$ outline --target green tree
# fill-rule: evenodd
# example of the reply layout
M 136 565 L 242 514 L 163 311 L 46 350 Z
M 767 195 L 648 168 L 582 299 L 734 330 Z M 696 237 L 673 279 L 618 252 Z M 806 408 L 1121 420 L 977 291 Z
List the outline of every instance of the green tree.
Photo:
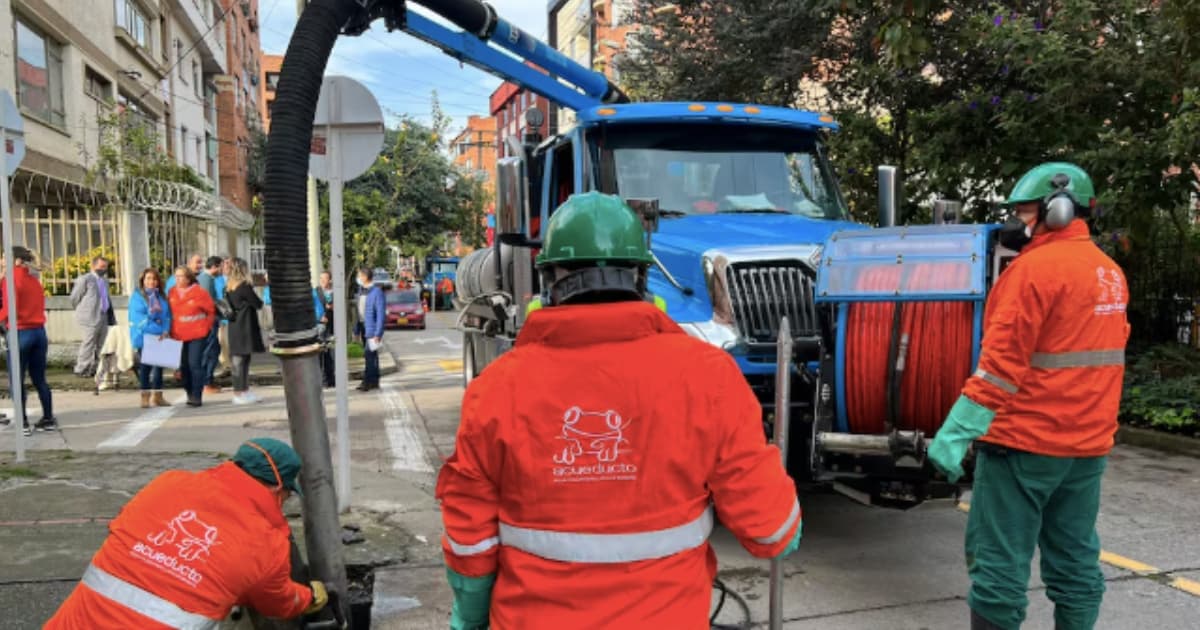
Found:
M 830 138 L 831 153 L 856 217 L 869 222 L 875 206 L 874 166 L 885 163 L 899 166 L 907 194 L 900 220 L 926 223 L 930 201 L 939 196 L 963 200 L 974 220 L 996 219 L 996 204 L 1025 169 L 1046 160 L 1074 160 L 1093 174 L 1101 197 L 1094 229 L 1130 276 L 1134 334 L 1149 339 L 1173 339 L 1176 319 L 1190 297 L 1200 295 L 1200 238 L 1189 208 L 1189 194 L 1197 191 L 1200 157 L 1200 56 L 1194 34 L 1200 27 L 1200 3 L 1123 0 L 1054 0 L 996 3 L 895 0 L 680 2 L 674 10 L 662 9 L 669 2 L 639 0 L 637 12 L 643 27 L 635 37 L 634 58 L 620 67 L 632 93 L 654 98 L 715 98 L 795 105 L 830 111 L 843 127 Z M 783 33 L 813 33 L 816 40 L 794 64 L 782 63 L 762 34 L 777 33 L 780 50 L 792 47 Z

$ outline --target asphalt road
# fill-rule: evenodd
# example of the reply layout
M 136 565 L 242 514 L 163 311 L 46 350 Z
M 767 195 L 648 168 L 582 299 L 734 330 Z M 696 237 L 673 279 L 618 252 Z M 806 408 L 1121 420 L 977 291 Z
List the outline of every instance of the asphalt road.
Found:
M 216 453 L 230 453 L 241 440 L 262 434 L 288 439 L 282 387 L 259 389 L 266 401 L 258 406 L 232 407 L 227 393 L 209 397 L 201 410 L 174 407 L 166 418 L 141 413 L 131 392 L 63 393 L 55 397 L 62 433 L 34 435 L 30 459 L 51 470 L 40 479 L 5 478 L 0 467 L 0 628 L 35 628 L 53 612 L 103 536 L 103 517 L 111 517 L 126 497 L 157 470 L 174 466 L 202 466 Z M 445 628 L 450 599 L 439 554 L 440 517 L 432 496 L 434 475 L 443 458 L 452 451 L 461 394 L 461 348 L 449 315 L 437 314 L 426 331 L 389 332 L 385 340 L 401 367 L 378 392 L 350 393 L 353 519 L 366 523 L 367 545 L 354 549 L 359 556 L 391 563 L 377 570 L 373 628 Z M 797 629 L 965 629 L 967 580 L 962 555 L 965 504 L 928 504 L 906 512 L 864 507 L 831 493 L 803 497 L 805 528 L 801 550 L 786 561 L 785 627 Z M 1113 453 L 1106 477 L 1100 523 L 1108 587 L 1098 628 L 1200 629 L 1200 461 L 1123 447 Z M 723 580 L 746 600 L 753 624 L 764 628 L 767 615 L 767 563 L 749 557 L 725 531 L 714 534 Z M 1052 611 L 1039 580 L 1035 560 L 1027 629 L 1052 629 Z M 12 428 L 0 429 L 0 462 L 11 466 Z M 739 605 L 729 601 L 718 620 L 731 624 L 745 620 Z M 326 389 L 327 415 L 333 417 L 333 395 Z

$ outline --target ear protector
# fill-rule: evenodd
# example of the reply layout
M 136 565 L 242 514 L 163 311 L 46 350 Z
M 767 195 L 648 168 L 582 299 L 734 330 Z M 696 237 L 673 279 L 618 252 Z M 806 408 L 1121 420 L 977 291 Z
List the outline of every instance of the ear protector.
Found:
M 274 461 L 267 451 L 257 444 L 249 441 L 243 444 L 250 446 L 262 453 L 267 460 L 276 478 L 277 482 L 276 491 L 284 489 L 284 485 L 280 474 Z
M 1039 208 L 1039 221 L 1043 223 L 1051 230 L 1059 230 L 1064 228 L 1075 218 L 1077 204 L 1073 195 L 1068 189 L 1070 182 L 1070 177 L 1064 173 L 1058 173 L 1050 180 L 1054 190 L 1040 201 Z

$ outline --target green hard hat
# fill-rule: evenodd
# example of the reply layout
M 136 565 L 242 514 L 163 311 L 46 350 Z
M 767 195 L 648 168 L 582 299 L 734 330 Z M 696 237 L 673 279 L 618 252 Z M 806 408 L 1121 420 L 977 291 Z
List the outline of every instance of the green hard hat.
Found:
M 297 478 L 302 465 L 299 455 L 292 447 L 281 441 L 273 438 L 256 438 L 243 443 L 237 450 L 232 459 L 241 469 L 251 476 L 269 485 L 279 484 L 298 495 L 302 494 Z
M 1053 181 L 1056 176 L 1064 175 L 1069 179 L 1065 188 L 1078 206 L 1089 207 L 1095 197 L 1095 189 L 1091 179 L 1085 171 L 1077 165 L 1065 162 L 1048 162 L 1037 166 L 1025 173 L 1013 188 L 1007 200 L 1006 205 L 1042 200 L 1055 191 L 1056 187 Z
M 595 192 L 571 195 L 550 217 L 541 252 L 536 259 L 538 267 L 552 264 L 595 263 L 600 266 L 610 263 L 633 265 L 650 265 L 653 259 L 647 247 L 646 236 L 641 220 L 619 197 Z

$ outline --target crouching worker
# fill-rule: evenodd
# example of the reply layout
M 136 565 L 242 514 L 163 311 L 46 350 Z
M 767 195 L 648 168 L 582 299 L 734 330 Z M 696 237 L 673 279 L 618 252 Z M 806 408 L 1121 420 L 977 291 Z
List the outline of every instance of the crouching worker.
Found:
M 445 531 L 443 546 L 454 596 L 451 629 L 533 630 L 571 628 L 655 629 L 707 628 L 716 559 L 707 539 L 718 518 L 755 557 L 778 557 L 798 548 L 802 518 L 794 486 L 783 467 L 779 450 L 765 441 L 759 404 L 728 352 L 686 335 L 646 290 L 646 271 L 652 260 L 640 219 L 619 198 L 589 192 L 569 198 L 551 217 L 538 265 L 543 278 L 543 300 L 533 308 L 512 349 L 486 368 L 465 393 L 455 452 L 439 472 L 436 495 L 441 502 Z
M 321 610 L 328 599 L 323 583 L 300 584 L 291 580 L 289 528 L 281 507 L 290 493 L 299 493 L 297 478 L 302 462 L 292 447 L 272 438 L 257 438 L 241 445 L 231 461 L 200 472 L 177 470 L 162 473 L 134 496 L 109 525 L 110 534 L 85 571 L 80 583 L 45 627 L 49 629 L 109 629 L 216 628 L 236 604 L 247 606 L 267 617 L 292 618 Z

